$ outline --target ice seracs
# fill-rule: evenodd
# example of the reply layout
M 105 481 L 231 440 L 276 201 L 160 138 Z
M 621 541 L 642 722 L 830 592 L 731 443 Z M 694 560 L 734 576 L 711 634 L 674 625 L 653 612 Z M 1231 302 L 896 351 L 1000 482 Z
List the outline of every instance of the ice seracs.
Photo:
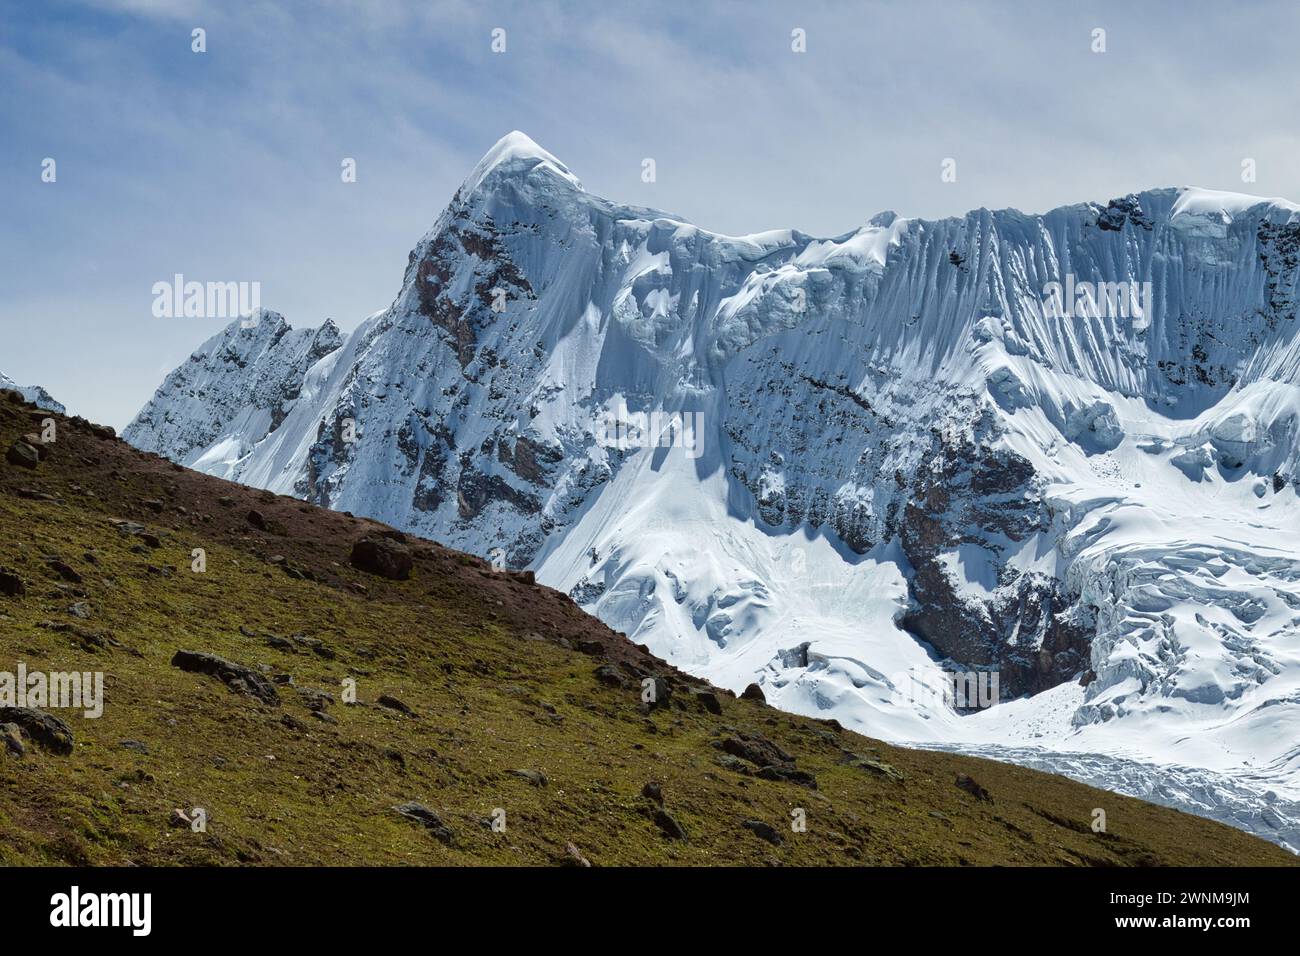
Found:
M 988 750 L 1220 817 L 1296 847 L 1300 839 L 1300 570 L 1294 534 L 1300 525 L 1300 344 L 1296 316 L 1300 212 L 1292 203 L 1161 188 L 1037 215 L 984 209 L 936 222 L 883 215 L 837 238 L 777 229 L 734 238 L 588 194 L 563 164 L 519 133 L 496 144 L 411 254 L 397 299 L 346 336 L 332 326 L 294 330 L 270 312 L 254 330 L 231 325 L 171 375 L 125 433 L 139 447 L 227 477 L 389 522 L 483 555 L 496 549 L 670 661 L 738 691 L 756 681 L 776 706 L 830 717 L 887 739 Z M 960 713 L 941 691 L 953 673 L 998 672 L 1002 705 Z M 606 441 L 616 415 L 692 424 L 692 440 Z M 1052 288 L 1090 289 L 1067 309 L 1052 309 Z M 1118 307 L 1120 292 L 1147 288 L 1139 314 Z

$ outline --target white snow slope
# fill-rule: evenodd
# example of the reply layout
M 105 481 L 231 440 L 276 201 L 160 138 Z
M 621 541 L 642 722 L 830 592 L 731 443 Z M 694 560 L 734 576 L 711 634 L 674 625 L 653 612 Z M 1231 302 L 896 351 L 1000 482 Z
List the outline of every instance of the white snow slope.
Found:
M 683 668 L 737 691 L 756 681 L 773 704 L 896 741 L 952 747 L 1037 765 L 1227 821 L 1300 848 L 1300 458 L 1300 341 L 1296 316 L 1300 206 L 1200 189 L 1166 189 L 1034 215 L 985 209 L 936 223 L 882 215 L 847 235 L 822 240 L 787 230 L 734 238 L 588 194 L 560 161 L 517 132 L 493 147 L 411 255 L 398 298 L 345 337 L 334 326 L 295 331 L 270 312 L 251 330 L 234 323 L 173 372 L 127 430 L 128 441 L 201 470 L 386 521 L 482 555 L 498 548 L 617 629 Z M 1003 703 L 975 712 L 954 709 L 951 692 L 917 693 L 955 671 L 997 672 Z M 684 416 L 657 447 L 628 447 L 604 423 L 624 411 Z M 1135 282 L 1133 306 L 1110 285 L 1051 309 L 1051 289 Z
M 14 391 L 22 395 L 25 400 L 34 404 L 40 408 L 62 414 L 66 412 L 65 406 L 53 399 L 45 389 L 39 386 L 20 386 L 0 371 L 0 389 Z

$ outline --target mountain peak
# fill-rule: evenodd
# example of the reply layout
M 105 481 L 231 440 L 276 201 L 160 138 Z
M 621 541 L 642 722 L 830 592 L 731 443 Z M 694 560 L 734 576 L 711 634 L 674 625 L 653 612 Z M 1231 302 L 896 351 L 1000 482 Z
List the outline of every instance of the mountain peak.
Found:
M 480 187 L 493 174 L 499 170 L 529 174 L 540 166 L 579 189 L 583 189 L 581 183 L 561 161 L 521 131 L 513 130 L 502 137 L 490 148 L 467 178 L 461 188 L 461 195 L 467 195 Z

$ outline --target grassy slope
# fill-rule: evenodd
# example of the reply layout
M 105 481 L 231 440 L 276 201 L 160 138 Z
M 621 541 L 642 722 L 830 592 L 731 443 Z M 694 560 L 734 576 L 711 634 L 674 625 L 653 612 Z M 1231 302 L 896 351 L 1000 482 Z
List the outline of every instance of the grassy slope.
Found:
M 565 597 L 512 574 L 494 574 L 479 560 L 423 542 L 411 580 L 393 583 L 348 567 L 350 544 L 374 524 L 186 472 L 60 417 L 58 441 L 36 472 L 0 462 L 0 562 L 27 580 L 24 598 L 0 597 L 0 669 L 103 670 L 107 680 L 105 715 L 96 721 L 61 712 L 77 736 L 74 754 L 60 757 L 32 745 L 21 759 L 0 751 L 0 864 L 550 864 L 562 860 L 570 841 L 594 864 L 1289 864 L 1294 856 L 1226 826 L 1013 766 L 944 754 L 904 750 L 720 693 L 721 717 L 690 700 L 688 679 L 586 616 Z M 342 678 L 355 676 L 362 705 L 328 707 L 338 723 L 317 721 L 292 689 L 281 686 L 282 707 L 271 707 L 169 663 L 178 648 L 206 651 L 339 695 Z M 739 731 L 764 735 L 796 758 L 798 768 L 816 775 L 818 791 L 721 767 L 715 742 Z M 670 679 L 674 704 L 646 713 L 635 680 L 625 690 L 603 685 L 592 674 L 604 661 Z M 450 847 L 390 808 L 411 799 L 433 808 L 456 834 Z M 0 394 L 0 453 L 42 416 Z M 667 810 L 687 831 L 686 841 L 665 838 L 641 789 L 648 780 L 661 781 Z M 265 634 L 317 637 L 336 653 L 335 659 L 271 648 Z M 207 834 L 167 826 L 172 808 L 198 806 L 210 814 Z M 114 530 L 110 518 L 138 520 L 163 539 L 156 550 Z M 902 773 L 902 782 L 842 762 L 846 751 L 877 758 Z M 741 825 L 748 819 L 764 820 L 783 834 L 784 844 L 772 846 Z M 61 580 L 42 559 L 55 553 L 84 576 L 81 585 Z M 419 714 L 414 719 L 372 703 L 383 693 L 399 697 Z M 958 773 L 972 776 L 993 798 L 984 802 L 954 785 Z M 62 621 L 109 641 L 103 649 L 74 633 L 40 626 Z M 266 560 L 274 554 L 321 580 L 296 579 Z M 1108 833 L 1094 835 L 1089 826 L 1095 806 L 1107 810 Z M 506 810 L 506 832 L 494 832 L 482 822 L 498 807 Z M 207 549 L 207 572 L 190 571 L 190 550 Z M 549 783 L 536 787 L 510 770 L 541 770 Z M 791 832 L 790 811 L 806 809 L 807 833 Z M 248 525 L 250 508 L 270 519 L 270 533 Z M 82 599 L 93 615 L 78 621 L 66 609 Z M 19 489 L 36 489 L 59 502 L 24 499 Z M 124 739 L 146 743 L 147 756 L 119 746 Z

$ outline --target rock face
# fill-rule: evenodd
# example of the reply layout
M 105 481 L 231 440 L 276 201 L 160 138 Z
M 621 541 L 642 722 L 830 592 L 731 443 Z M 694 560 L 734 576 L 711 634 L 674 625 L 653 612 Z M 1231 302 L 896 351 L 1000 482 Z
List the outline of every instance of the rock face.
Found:
M 1233 772 L 1246 754 L 1294 778 L 1275 720 L 1300 733 L 1300 668 L 1292 655 L 1300 590 L 1293 529 L 1300 525 L 1300 344 L 1296 319 L 1300 206 L 1198 189 L 1160 189 L 1035 215 L 983 209 L 933 223 L 883 214 L 842 237 L 816 238 L 788 229 L 735 238 L 588 194 L 564 164 L 518 133 L 488 153 L 410 256 L 396 300 L 344 338 L 333 326 L 295 331 L 269 313 L 254 330 L 231 325 L 170 376 L 125 433 L 131 443 L 202 470 L 380 520 L 535 573 L 610 624 L 680 666 L 737 692 L 755 682 L 773 706 L 840 719 L 845 725 L 898 739 L 992 744 L 1041 735 L 1099 751 L 1137 747 L 1151 759 Z M 998 676 L 1000 698 L 1034 695 L 1031 707 L 971 715 L 953 699 L 951 675 Z

